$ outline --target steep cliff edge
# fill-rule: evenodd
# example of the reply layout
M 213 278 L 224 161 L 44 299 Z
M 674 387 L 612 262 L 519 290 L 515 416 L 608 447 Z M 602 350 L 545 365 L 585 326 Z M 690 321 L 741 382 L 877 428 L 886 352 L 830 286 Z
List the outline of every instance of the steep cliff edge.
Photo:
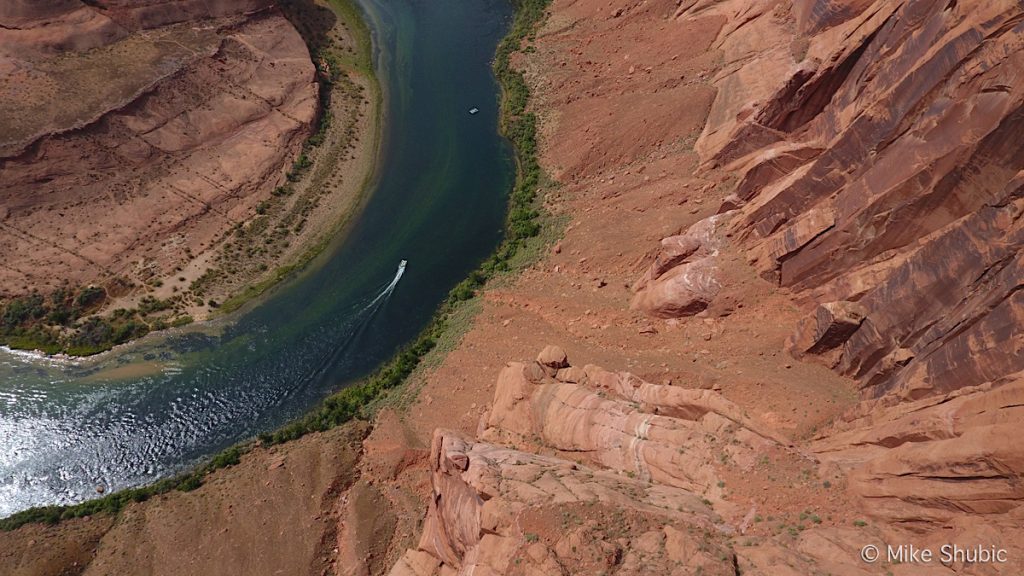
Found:
M 547 24 L 522 60 L 543 111 L 546 166 L 563 185 L 549 205 L 572 215 L 566 238 L 513 289 L 493 294 L 494 312 L 482 324 L 502 318 L 507 343 L 525 337 L 509 325 L 530 318 L 527 342 L 545 338 L 646 371 L 645 376 L 570 365 L 560 349 L 547 348 L 535 362 L 504 367 L 475 429 L 435 435 L 429 512 L 421 538 L 391 574 L 715 573 L 742 574 L 1011 574 L 1024 565 L 1022 534 L 1024 455 L 1012 439 L 1021 426 L 1021 223 L 1024 158 L 1020 151 L 1024 12 L 1013 2 L 725 2 L 554 2 Z M 645 517 L 647 533 L 622 533 L 611 561 L 594 567 L 573 556 L 575 526 L 588 526 L 586 497 L 630 517 L 647 502 L 639 491 L 629 502 L 575 487 L 596 474 L 590 468 L 644 481 L 650 489 L 679 490 L 678 503 L 696 494 L 710 507 L 681 520 L 657 513 Z M 911 546 L 935 552 L 951 545 L 1004 551 L 1004 561 L 864 561 L 864 547 Z M 724 537 L 725 553 L 708 563 L 698 553 L 661 565 L 674 547 L 662 532 L 687 528 Z M 558 501 L 560 530 L 525 532 L 526 511 L 548 507 L 545 497 Z M 466 338 L 477 352 L 502 337 L 483 327 Z M 439 395 L 445 380 L 467 382 L 467 371 L 451 366 L 430 393 Z M 766 361 L 763 347 L 793 355 L 800 363 Z M 856 394 L 833 403 L 820 397 L 832 385 Z M 546 470 L 552 473 L 571 495 L 553 496 Z M 539 490 L 524 496 L 519 484 L 528 476 Z M 539 465 L 523 454 L 554 458 Z M 816 368 L 839 374 L 841 385 Z M 627 304 L 649 321 L 622 311 Z
M 789 290 L 810 317 L 802 323 L 791 347 L 797 355 L 821 356 L 838 370 L 859 380 L 866 396 L 913 399 L 997 380 L 1024 368 L 1021 341 L 1022 227 L 1024 156 L 1017 141 L 1024 122 L 1024 88 L 1018 80 L 1024 66 L 1022 10 L 1016 2 L 823 2 L 699 2 L 679 8 L 678 19 L 726 16 L 730 22 L 714 41 L 727 62 L 712 79 L 719 90 L 696 148 L 706 168 L 722 166 L 741 176 L 724 210 L 739 208 L 728 225 L 761 275 Z M 855 301 L 861 312 L 854 324 L 822 345 L 818 341 L 833 320 L 822 306 Z
M 153 328 L 207 317 L 223 302 L 273 278 L 277 269 L 309 258 L 305 251 L 325 240 L 359 201 L 376 156 L 378 93 L 369 65 L 369 39 L 358 37 L 359 26 L 310 1 L 299 1 L 280 6 L 268 0 L 185 1 L 114 0 L 93 2 L 11 2 L 0 9 L 0 247 L 6 256 L 0 266 L 1 343 L 13 346 L 76 353 L 96 352 Z M 140 311 L 129 323 L 113 317 L 109 339 L 78 319 L 120 308 Z M 305 40 L 291 21 L 305 29 Z M 83 290 L 99 291 L 79 298 Z

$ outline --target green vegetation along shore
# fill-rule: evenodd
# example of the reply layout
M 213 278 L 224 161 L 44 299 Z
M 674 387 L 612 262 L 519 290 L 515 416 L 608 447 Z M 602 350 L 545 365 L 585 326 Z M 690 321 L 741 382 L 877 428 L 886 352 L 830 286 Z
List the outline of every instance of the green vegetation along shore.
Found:
M 320 19 L 316 13 L 309 10 L 312 4 L 302 1 L 288 0 L 280 5 L 303 37 L 317 66 L 320 83 L 321 113 L 318 120 L 318 129 L 305 143 L 303 151 L 286 176 L 286 183 L 275 190 L 271 199 L 264 204 L 258 218 L 275 209 L 280 209 L 284 199 L 293 194 L 297 183 L 305 177 L 313 181 L 309 187 L 315 190 L 324 186 L 330 167 L 314 166 L 309 159 L 312 151 L 323 144 L 329 128 L 339 120 L 331 112 L 332 99 L 339 91 L 345 94 L 359 88 L 343 72 L 354 72 L 366 79 L 369 87 L 372 114 L 370 131 L 373 144 L 371 165 L 358 185 L 358 202 L 364 202 L 375 176 L 379 158 L 383 117 L 383 91 L 373 65 L 372 36 L 359 8 L 352 0 L 329 0 L 328 4 L 352 39 L 354 45 L 351 51 L 340 49 L 316 24 Z M 321 234 L 290 262 L 273 270 L 261 280 L 247 285 L 217 307 L 217 315 L 232 313 L 305 267 L 341 235 L 355 212 L 350 210 L 332 224 L 328 232 Z M 300 198 L 290 210 L 299 216 L 291 218 L 290 224 L 300 231 L 314 206 L 313 202 Z M 345 126 L 346 136 L 353 136 L 353 126 Z M 253 234 L 254 241 L 266 242 Z M 196 287 L 202 290 L 202 277 Z M 328 164 L 332 161 L 329 157 L 322 162 Z
M 0 530 L 11 530 L 31 522 L 52 522 L 100 513 L 116 514 L 127 504 L 173 490 L 190 491 L 200 486 L 205 476 L 217 469 L 236 464 L 242 455 L 257 446 L 283 443 L 313 432 L 326 430 L 358 418 L 371 418 L 374 403 L 406 381 L 431 351 L 441 343 L 458 338 L 465 327 L 466 310 L 474 310 L 474 295 L 487 283 L 502 274 L 514 273 L 533 261 L 549 241 L 547 231 L 552 227 L 541 210 L 540 189 L 547 185 L 537 157 L 537 118 L 528 108 L 530 92 L 524 77 L 510 65 L 510 56 L 528 42 L 543 19 L 550 0 L 514 0 L 515 16 L 510 32 L 499 44 L 494 61 L 494 71 L 501 88 L 501 131 L 515 146 L 517 177 L 510 198 L 504 239 L 494 253 L 452 290 L 421 334 L 369 377 L 334 394 L 305 416 L 273 432 L 261 435 L 258 440 L 235 446 L 215 456 L 206 464 L 188 473 L 143 487 L 121 491 L 76 505 L 40 507 L 22 511 L 0 521 Z M 350 0 L 333 0 L 346 3 Z
M 306 266 L 341 233 L 370 188 L 378 160 L 383 106 L 381 88 L 373 68 L 372 36 L 354 0 L 331 0 L 330 5 L 339 22 L 335 25 L 351 38 L 351 46 L 342 46 L 330 29 L 323 28 L 325 8 L 305 0 L 289 0 L 279 5 L 304 39 L 318 71 L 320 109 L 314 132 L 305 140 L 301 152 L 288 171 L 283 185 L 277 187 L 268 199 L 261 203 L 253 220 L 229 230 L 213 266 L 184 290 L 163 298 L 145 295 L 134 306 L 112 309 L 118 299 L 143 291 L 150 293 L 164 284 L 155 277 L 142 285 L 124 278 L 111 279 L 100 286 L 67 286 L 47 294 L 37 292 L 0 299 L 0 345 L 19 350 L 37 350 L 44 353 L 88 357 L 153 332 L 194 322 L 190 309 L 200 306 L 219 316 L 234 311 Z M 334 220 L 325 230 L 309 236 L 301 250 L 287 259 L 285 264 L 268 271 L 267 262 L 286 252 L 299 236 L 324 195 L 334 165 L 356 137 L 358 117 L 332 113 L 334 100 L 345 102 L 365 100 L 369 101 L 372 150 L 363 178 L 355 186 L 353 208 Z M 217 285 L 233 278 L 255 278 L 223 298 L 212 295 Z M 365 80 L 369 93 L 347 76 L 350 72 Z M 325 146 L 332 130 L 342 133 L 333 147 Z
M 0 344 L 14 349 L 39 350 L 48 354 L 62 353 L 75 356 L 86 356 L 107 350 L 114 346 L 142 336 L 148 332 L 191 323 L 192 318 L 174 310 L 174 302 L 147 296 L 142 298 L 137 307 L 131 309 L 119 308 L 105 315 L 96 314 L 118 291 L 125 288 L 123 283 L 114 282 L 107 286 L 63 287 L 45 296 L 38 292 L 7 299 L 0 310 Z

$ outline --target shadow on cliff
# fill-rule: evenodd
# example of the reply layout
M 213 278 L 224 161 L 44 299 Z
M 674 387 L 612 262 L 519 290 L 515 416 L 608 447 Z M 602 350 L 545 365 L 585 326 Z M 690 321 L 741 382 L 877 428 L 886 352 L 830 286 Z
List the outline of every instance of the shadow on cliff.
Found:
M 286 17 L 299 32 L 314 57 L 330 43 L 329 33 L 335 26 L 337 18 L 333 11 L 328 7 L 316 4 L 313 0 L 284 0 L 278 5 Z

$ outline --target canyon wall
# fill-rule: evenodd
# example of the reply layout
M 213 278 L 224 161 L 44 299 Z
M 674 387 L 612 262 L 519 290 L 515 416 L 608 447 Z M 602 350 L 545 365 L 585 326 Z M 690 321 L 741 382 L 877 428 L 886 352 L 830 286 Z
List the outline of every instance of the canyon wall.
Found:
M 550 205 L 579 207 L 564 240 L 534 275 L 571 275 L 580 299 L 588 284 L 611 294 L 633 244 L 648 242 L 624 295 L 615 298 L 651 321 L 632 325 L 653 340 L 640 347 L 620 329 L 636 319 L 620 313 L 585 330 L 592 307 L 564 341 L 589 350 L 621 348 L 626 358 L 676 349 L 683 358 L 694 351 L 689 330 L 707 325 L 704 341 L 728 341 L 711 354 L 722 362 L 681 376 L 670 357 L 648 368 L 662 385 L 627 372 L 572 366 L 560 348 L 548 346 L 534 362 L 505 365 L 472 440 L 449 431 L 436 431 L 430 459 L 432 491 L 422 538 L 393 569 L 392 575 L 636 573 L 869 574 L 878 568 L 860 557 L 864 545 L 905 544 L 936 550 L 943 543 L 970 543 L 1008 550 L 1010 561 L 912 565 L 882 561 L 888 574 L 1014 573 L 1021 565 L 1024 453 L 1013 438 L 1023 423 L 1021 314 L 1024 160 L 1018 140 L 1024 117 L 1024 7 L 1007 1 L 772 1 L 592 2 L 554 1 L 547 24 L 523 65 L 544 108 L 547 168 L 567 186 Z M 799 434 L 770 406 L 781 402 L 797 412 L 817 403 L 812 394 L 775 400 L 792 390 L 765 385 L 751 398 L 741 384 L 753 364 L 759 378 L 805 379 L 790 362 L 778 367 L 747 361 L 764 332 L 778 327 L 789 335 L 777 344 L 827 387 L 823 369 L 839 375 L 854 396 L 832 416 Z M 590 484 L 609 471 L 621 482 L 642 481 L 629 500 Z M 580 512 L 596 507 L 633 519 L 613 536 L 595 533 L 618 525 Z M 661 491 L 681 506 L 679 517 L 651 505 L 650 494 Z M 553 296 L 541 305 L 544 327 L 570 303 Z M 708 539 L 689 551 L 672 533 L 703 533 Z M 704 107 L 706 121 L 689 134 L 685 111 Z M 615 550 L 589 550 L 595 541 L 612 542 Z M 551 509 L 546 530 L 531 521 Z M 753 289 L 764 284 L 781 305 Z M 752 307 L 761 324 L 744 323 Z M 804 468 L 795 480 L 780 471 Z M 689 507 L 695 496 L 708 508 Z M 620 334 L 617 343 L 598 334 Z M 588 229 L 592 245 L 579 242 Z
M 761 275 L 791 292 L 809 316 L 798 328 L 791 347 L 796 356 L 810 355 L 859 380 L 865 396 L 914 399 L 998 380 L 1024 368 L 1021 344 L 1022 226 L 1024 156 L 1018 142 L 1024 119 L 1024 88 L 1018 80 L 1024 67 L 1022 8 L 1017 2 L 890 2 L 805 1 L 789 4 L 741 1 L 682 5 L 675 18 L 726 17 L 728 22 L 714 42 L 727 63 L 712 78 L 718 92 L 696 147 L 705 170 L 721 166 L 740 175 L 733 194 L 722 207 L 730 212 L 730 228 Z M 859 310 L 843 330 L 830 309 L 838 306 Z M 819 341 L 832 328 L 828 343 Z
M 185 1 L 119 0 L 88 2 L 69 0 L 57 2 L 5 2 L 0 9 L 0 232 L 0 249 L 6 255 L 0 269 L 0 294 L 19 295 L 37 288 L 44 293 L 66 282 L 73 284 L 101 283 L 117 278 L 144 283 L 179 271 L 234 226 L 248 220 L 277 183 L 309 131 L 318 109 L 315 69 L 302 38 L 270 0 Z

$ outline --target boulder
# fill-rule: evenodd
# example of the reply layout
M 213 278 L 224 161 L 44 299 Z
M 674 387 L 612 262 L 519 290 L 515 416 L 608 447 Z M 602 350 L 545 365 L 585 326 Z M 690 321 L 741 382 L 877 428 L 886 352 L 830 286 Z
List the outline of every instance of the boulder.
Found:
M 650 270 L 651 279 L 656 279 L 669 270 L 683 263 L 701 247 L 700 240 L 688 234 L 683 234 L 662 239 L 657 256 Z
M 632 287 L 635 294 L 630 306 L 653 317 L 667 319 L 691 316 L 706 310 L 721 288 L 715 263 L 721 243 L 718 233 L 725 215 L 718 214 L 695 223 L 683 234 L 664 238 L 661 242 L 653 262 L 645 273 Z
M 556 371 L 570 366 L 566 352 L 561 347 L 552 345 L 547 345 L 540 353 L 537 358 L 537 362 L 546 368 L 553 371 L 552 374 Z
M 721 288 L 716 267 L 711 256 L 696 261 L 686 263 L 671 269 L 668 273 L 646 284 L 633 298 L 630 307 L 656 318 L 668 319 L 692 316 L 708 308 L 710 304 Z
M 856 302 L 838 301 L 819 305 L 812 316 L 800 323 L 795 334 L 787 342 L 787 347 L 794 356 L 799 358 L 805 355 L 821 355 L 834 350 L 843 345 L 860 327 L 866 317 L 866 309 Z

